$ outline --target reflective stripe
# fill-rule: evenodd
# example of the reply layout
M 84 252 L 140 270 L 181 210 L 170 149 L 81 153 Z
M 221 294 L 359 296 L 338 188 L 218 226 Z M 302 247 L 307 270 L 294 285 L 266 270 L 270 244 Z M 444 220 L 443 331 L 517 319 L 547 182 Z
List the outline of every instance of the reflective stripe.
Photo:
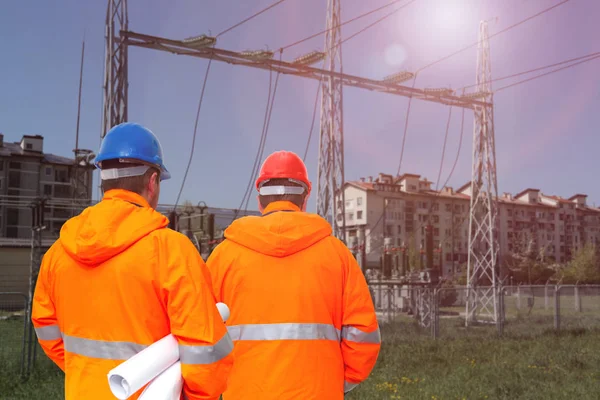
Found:
M 66 351 L 87 357 L 94 358 L 116 360 L 124 360 L 128 359 L 148 346 L 129 342 L 116 342 L 96 340 L 80 338 L 67 335 L 64 335 L 64 343 Z
M 180 360 L 182 364 L 210 364 L 219 361 L 231 353 L 233 349 L 233 343 L 231 337 L 226 333 L 214 346 L 204 345 L 197 346 L 187 345 L 179 345 Z
M 342 339 L 349 341 L 360 343 L 367 343 L 376 344 L 381 343 L 380 331 L 378 327 L 374 332 L 364 332 L 357 328 L 352 326 L 342 326 Z
M 57 340 L 62 338 L 62 335 L 58 325 L 51 325 L 43 327 L 34 327 L 37 336 L 39 340 L 49 341 L 52 340 Z
M 325 340 L 340 341 L 340 331 L 333 326 L 328 324 L 308 323 L 278 323 L 274 324 L 253 324 L 229 326 L 228 330 L 233 341 L 242 340 Z
M 344 393 L 346 393 L 350 391 L 359 385 L 357 383 L 353 383 L 345 381 L 344 384 Z

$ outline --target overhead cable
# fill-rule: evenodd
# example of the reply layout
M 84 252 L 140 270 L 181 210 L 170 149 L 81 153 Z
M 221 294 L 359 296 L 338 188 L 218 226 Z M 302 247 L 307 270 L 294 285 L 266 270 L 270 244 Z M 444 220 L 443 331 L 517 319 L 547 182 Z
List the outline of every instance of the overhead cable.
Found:
M 489 35 L 488 39 L 492 38 L 506 32 L 523 24 L 556 8 L 566 3 L 571 0 L 564 0 L 531 16 L 497 32 L 491 35 Z M 459 50 L 437 60 L 418 69 L 417 72 L 422 71 L 438 63 L 446 60 L 469 49 L 478 45 L 484 41 L 480 40 L 469 45 Z
M 216 37 L 219 37 L 232 30 L 238 27 L 256 17 L 280 4 L 286 0 L 279 0 L 267 7 L 254 14 L 247 18 L 217 34 Z
M 335 26 L 318 32 L 303 39 L 297 41 L 281 48 L 284 50 L 297 45 L 314 38 L 352 22 L 365 17 L 386 8 L 405 0 L 394 0 L 389 3 L 367 12 L 359 15 L 349 20 L 342 22 Z
M 210 69 L 212 62 L 212 58 L 210 58 L 207 66 L 199 100 L 196 115 L 191 147 L 190 154 L 187 165 L 181 185 L 173 210 L 175 211 L 179 202 L 186 180 L 193 158 L 197 133 L 199 118 L 204 96 L 205 90 Z

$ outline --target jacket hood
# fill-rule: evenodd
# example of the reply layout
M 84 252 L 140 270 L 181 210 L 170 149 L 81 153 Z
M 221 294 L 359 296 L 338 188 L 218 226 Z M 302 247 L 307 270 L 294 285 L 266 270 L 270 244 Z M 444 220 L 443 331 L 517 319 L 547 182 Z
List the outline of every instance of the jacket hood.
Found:
M 139 240 L 154 231 L 166 227 L 169 223 L 168 218 L 151 208 L 146 200 L 140 195 L 124 190 L 109 190 L 105 194 L 101 202 L 91 207 L 86 208 L 81 214 L 65 222 L 60 232 L 60 242 L 67 253 L 80 264 L 94 267 L 124 251 Z
M 295 204 L 285 201 L 271 203 L 265 210 L 262 216 L 247 216 L 234 221 L 226 230 L 224 234 L 227 239 L 260 253 L 276 257 L 285 257 L 305 249 L 331 235 L 332 231 L 331 227 L 327 221 L 318 215 L 302 212 Z

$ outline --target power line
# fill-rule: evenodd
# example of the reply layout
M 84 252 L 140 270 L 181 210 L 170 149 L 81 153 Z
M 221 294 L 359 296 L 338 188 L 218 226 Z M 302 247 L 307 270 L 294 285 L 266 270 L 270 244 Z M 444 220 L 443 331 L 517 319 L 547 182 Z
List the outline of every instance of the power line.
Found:
M 406 3 L 394 10 L 373 22 L 355 33 L 348 37 L 342 40 L 339 44 L 340 45 L 352 39 L 353 38 L 369 29 L 375 25 L 383 21 L 389 17 L 395 14 L 407 6 L 413 3 L 418 0 L 412 0 L 407 3 Z
M 322 77 L 318 80 L 318 84 L 313 108 L 312 120 L 310 129 L 305 150 L 303 158 L 304 163 L 305 162 L 309 148 L 314 128 L 314 126 L 316 118 L 316 114 L 319 96 L 320 91 L 322 83 Z M 324 68 L 325 64 L 325 59 L 323 62 L 322 69 Z
M 216 35 L 216 37 L 219 37 L 232 30 L 238 27 L 252 19 L 258 16 L 272 8 L 280 4 L 286 0 L 280 0 L 265 8 L 245 19 L 240 22 L 221 32 Z
M 199 100 L 197 110 L 194 129 L 193 134 L 191 147 L 189 159 L 187 165 L 181 185 L 175 204 L 173 210 L 175 211 L 179 202 L 185 183 L 188 174 L 193 158 L 197 133 L 199 118 L 204 96 L 205 90 L 210 69 L 212 62 L 212 58 L 210 58 L 207 67 L 203 83 Z
M 410 96 L 409 98 L 406 115 L 405 119 L 405 123 L 400 157 L 399 164 L 397 172 L 397 176 L 400 176 L 400 173 L 402 164 L 406 138 L 408 129 L 408 125 L 410 112 L 413 96 Z M 416 83 L 417 77 L 416 73 L 413 80 L 412 89 L 414 89 Z
M 269 78 L 268 95 L 267 102 L 263 124 L 263 128 L 256 155 L 247 186 L 244 195 L 238 208 L 237 208 L 232 220 L 232 222 L 236 219 L 247 197 L 251 191 L 252 183 L 255 172 L 260 159 L 261 149 L 263 147 L 265 136 L 265 131 L 266 121 L 268 117 L 269 107 L 271 98 L 272 78 L 272 69 L 269 74 Z
M 566 60 L 536 68 L 498 78 L 495 78 L 481 83 L 485 84 L 512 78 L 523 75 L 554 67 L 560 65 L 585 59 L 592 58 L 596 56 L 600 56 L 600 52 L 595 52 L 586 55 Z M 479 85 L 477 84 L 472 84 L 458 89 L 456 90 L 464 89 L 468 89 Z
M 463 140 L 464 128 L 464 121 L 465 111 L 463 108 L 462 113 L 461 126 L 461 130 L 457 153 L 456 156 L 454 163 L 450 172 L 446 180 L 442 186 L 442 189 L 447 186 L 448 183 L 451 178 L 452 177 L 458 162 L 459 157 L 461 150 Z
M 314 38 L 342 26 L 377 12 L 381 10 L 403 1 L 404 0 L 394 0 L 394 1 L 367 12 L 359 15 L 349 20 L 345 21 L 334 27 L 320 31 L 303 39 L 297 41 L 281 48 L 281 50 L 284 50 Z
M 264 126 L 263 125 L 264 139 L 260 152 L 259 160 L 262 160 L 267 137 L 271 119 L 272 112 L 273 110 L 274 104 L 280 73 L 278 72 L 276 76 L 275 85 L 274 84 L 273 94 L 271 98 L 271 102 L 270 107 L 268 113 L 268 117 Z M 248 195 L 245 206 L 244 211 L 245 212 L 247 211 L 248 205 L 250 199 L 250 195 Z M 254 174 L 254 178 L 252 181 L 256 180 L 260 168 L 257 167 Z
M 506 32 L 514 28 L 519 26 L 524 23 L 529 21 L 550 11 L 566 3 L 571 0 L 563 0 L 563 1 L 541 11 L 537 13 L 502 30 L 491 35 L 489 35 L 488 40 L 496 36 Z M 446 60 L 469 49 L 483 42 L 481 41 L 477 41 L 457 51 L 439 59 L 418 69 L 417 72 L 419 72 L 434 65 L 438 63 Z
M 438 190 L 439 186 L 439 182 L 441 178 L 441 173 L 442 173 L 445 156 L 447 141 L 451 119 L 452 113 L 452 108 L 450 105 L 449 110 L 449 112 L 444 139 L 441 158 L 440 165 L 438 173 L 438 176 L 436 180 L 436 191 Z
M 576 63 L 565 66 L 542 74 L 513 83 L 495 90 L 494 92 L 498 92 L 508 88 L 522 84 L 554 73 L 573 67 L 577 65 L 598 59 L 600 55 L 594 57 L 583 60 Z

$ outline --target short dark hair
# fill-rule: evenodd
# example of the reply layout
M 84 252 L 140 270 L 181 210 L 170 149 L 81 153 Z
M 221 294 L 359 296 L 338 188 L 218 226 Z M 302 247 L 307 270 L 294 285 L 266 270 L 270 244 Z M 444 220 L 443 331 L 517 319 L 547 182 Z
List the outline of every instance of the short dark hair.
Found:
M 288 201 L 296 205 L 297 207 L 302 208 L 307 194 L 306 192 L 300 195 L 296 194 L 270 195 L 259 195 L 259 201 L 262 208 L 266 208 L 270 203 L 278 201 Z M 285 186 L 302 187 L 302 185 L 284 178 L 276 178 L 265 182 L 263 186 Z
M 125 177 L 101 181 L 101 187 L 104 192 L 114 189 L 121 189 L 133 192 L 142 195 L 145 189 L 148 184 L 153 173 L 157 173 L 160 177 L 160 172 L 157 168 L 151 167 L 142 175 L 138 176 Z M 102 162 L 102 169 L 124 168 L 143 165 L 145 164 L 128 163 L 123 163 L 118 160 L 107 160 Z

